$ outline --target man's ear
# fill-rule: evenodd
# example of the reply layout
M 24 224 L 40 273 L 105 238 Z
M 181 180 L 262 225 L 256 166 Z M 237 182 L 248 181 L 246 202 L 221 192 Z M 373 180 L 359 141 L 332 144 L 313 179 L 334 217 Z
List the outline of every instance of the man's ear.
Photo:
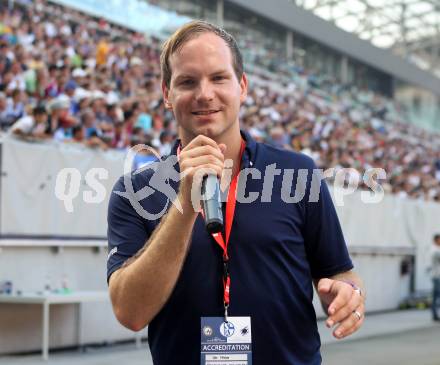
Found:
M 163 80 L 161 85 L 163 96 L 165 108 L 168 109 L 172 110 L 172 105 L 169 99 L 169 90 L 164 81 Z
M 246 99 L 247 95 L 248 86 L 248 82 L 246 74 L 243 72 L 240 82 L 240 104 L 243 104 Z

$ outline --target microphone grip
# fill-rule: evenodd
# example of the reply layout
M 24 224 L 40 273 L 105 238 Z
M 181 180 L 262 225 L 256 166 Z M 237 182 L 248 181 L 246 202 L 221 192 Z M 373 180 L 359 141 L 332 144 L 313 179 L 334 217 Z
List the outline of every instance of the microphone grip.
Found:
M 202 208 L 204 213 L 205 223 L 206 228 L 209 233 L 217 233 L 223 231 L 223 218 L 220 191 L 219 181 L 216 175 L 211 174 L 203 177 L 201 189 L 202 197 Z

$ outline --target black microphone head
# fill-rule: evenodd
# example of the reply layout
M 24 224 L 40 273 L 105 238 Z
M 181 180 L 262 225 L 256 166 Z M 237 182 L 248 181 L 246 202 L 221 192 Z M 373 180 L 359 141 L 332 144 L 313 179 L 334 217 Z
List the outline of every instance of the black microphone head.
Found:
M 223 226 L 223 221 L 213 220 L 206 224 L 206 228 L 209 234 L 219 233 L 222 232 Z

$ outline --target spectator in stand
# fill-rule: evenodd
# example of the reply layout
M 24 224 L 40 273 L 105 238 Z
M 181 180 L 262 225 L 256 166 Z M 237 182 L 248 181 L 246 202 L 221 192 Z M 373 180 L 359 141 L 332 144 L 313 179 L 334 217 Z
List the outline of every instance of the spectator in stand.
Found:
M 152 118 L 150 114 L 148 113 L 146 103 L 142 101 L 136 101 L 138 102 L 134 102 L 132 107 L 138 115 L 135 125 L 142 128 L 146 134 L 147 133 L 151 131 L 152 126 Z
M 128 137 L 125 130 L 123 121 L 116 121 L 114 125 L 114 132 L 113 137 L 111 143 L 111 147 L 113 148 L 120 149 L 124 149 L 127 145 Z
M 7 114 L 7 100 L 6 95 L 2 92 L 0 92 L 0 130 L 4 129 L 10 126 L 11 122 Z
M 25 114 L 25 100 L 23 92 L 19 88 L 12 90 L 11 95 L 12 96 L 7 99 L 6 116 L 7 119 L 14 122 Z
M 5 38 L 4 36 L 0 38 L 0 63 L 2 63 L 4 71 L 8 71 L 10 68 L 14 58 L 13 54 L 9 48 L 9 44 L 6 37 Z
M 164 130 L 160 135 L 159 139 L 160 143 L 159 148 L 159 154 L 162 156 L 166 156 L 170 154 L 171 152 L 172 146 L 175 136 L 169 131 L 168 130 Z
M 58 141 L 62 141 L 66 139 L 72 138 L 72 133 L 71 128 L 78 123 L 73 117 L 69 115 L 69 111 L 70 105 L 68 98 L 61 96 L 60 97 L 53 99 L 50 103 L 48 108 L 50 112 L 49 117 L 49 123 L 47 132 L 53 134 L 54 139 Z
M 122 111 L 118 106 L 118 105 L 113 103 L 109 104 L 107 102 L 106 109 L 106 113 L 104 119 L 104 123 L 111 125 L 113 125 L 118 121 L 122 121 L 123 119 Z
M 98 136 L 101 134 L 101 130 L 98 128 L 98 124 L 95 115 L 94 111 L 90 108 L 89 108 L 82 110 L 79 116 L 81 124 L 85 127 L 84 128 L 85 138 L 89 138 L 92 136 Z
M 75 98 L 75 91 L 77 86 L 75 81 L 71 80 L 68 80 L 62 88 L 63 92 L 61 95 L 68 99 L 70 104 L 69 109 L 69 113 L 73 115 L 77 114 L 79 110 L 79 104 Z
M 33 108 L 32 115 L 22 117 L 16 121 L 10 129 L 10 133 L 14 135 L 19 136 L 26 139 L 45 139 L 52 138 L 51 135 L 46 133 L 47 128 L 48 118 L 46 110 L 44 106 L 37 106 Z
M 127 139 L 126 146 L 129 145 L 129 141 L 128 143 L 130 137 L 133 133 L 133 129 L 134 129 L 137 116 L 132 110 L 128 110 L 124 112 L 124 131 Z
M 22 65 L 17 61 L 13 61 L 13 62 L 10 69 L 12 74 L 12 78 L 8 85 L 7 86 L 7 90 L 18 90 L 23 91 L 27 88 L 26 87 L 23 71 L 23 65 Z
M 99 66 L 105 66 L 107 62 L 107 58 L 109 53 L 110 47 L 106 38 L 104 37 L 99 40 L 96 51 L 96 65 Z
M 55 64 L 51 64 L 48 69 L 47 78 L 45 81 L 44 96 L 47 98 L 52 97 L 56 97 L 59 93 L 57 78 L 58 78 L 58 68 Z
M 100 148 L 104 150 L 108 150 L 108 145 L 101 140 L 97 135 L 91 135 L 90 137 L 86 138 L 85 133 L 85 129 L 83 125 L 77 125 L 73 127 L 72 128 L 72 138 L 70 139 L 66 139 L 65 142 L 74 142 L 79 143 L 91 148 Z
M 99 123 L 106 122 L 107 117 L 107 113 L 105 99 L 105 95 L 102 91 L 98 90 L 97 90 L 92 93 L 92 96 L 91 107 L 93 111 L 98 122 Z

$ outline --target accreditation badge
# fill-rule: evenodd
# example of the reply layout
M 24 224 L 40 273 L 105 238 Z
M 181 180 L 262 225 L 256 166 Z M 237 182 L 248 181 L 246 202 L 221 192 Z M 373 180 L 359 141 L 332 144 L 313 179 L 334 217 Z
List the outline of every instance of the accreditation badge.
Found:
M 250 317 L 227 317 L 227 323 L 224 317 L 201 317 L 201 365 L 252 365 L 252 351 L 251 328 L 251 321 Z

